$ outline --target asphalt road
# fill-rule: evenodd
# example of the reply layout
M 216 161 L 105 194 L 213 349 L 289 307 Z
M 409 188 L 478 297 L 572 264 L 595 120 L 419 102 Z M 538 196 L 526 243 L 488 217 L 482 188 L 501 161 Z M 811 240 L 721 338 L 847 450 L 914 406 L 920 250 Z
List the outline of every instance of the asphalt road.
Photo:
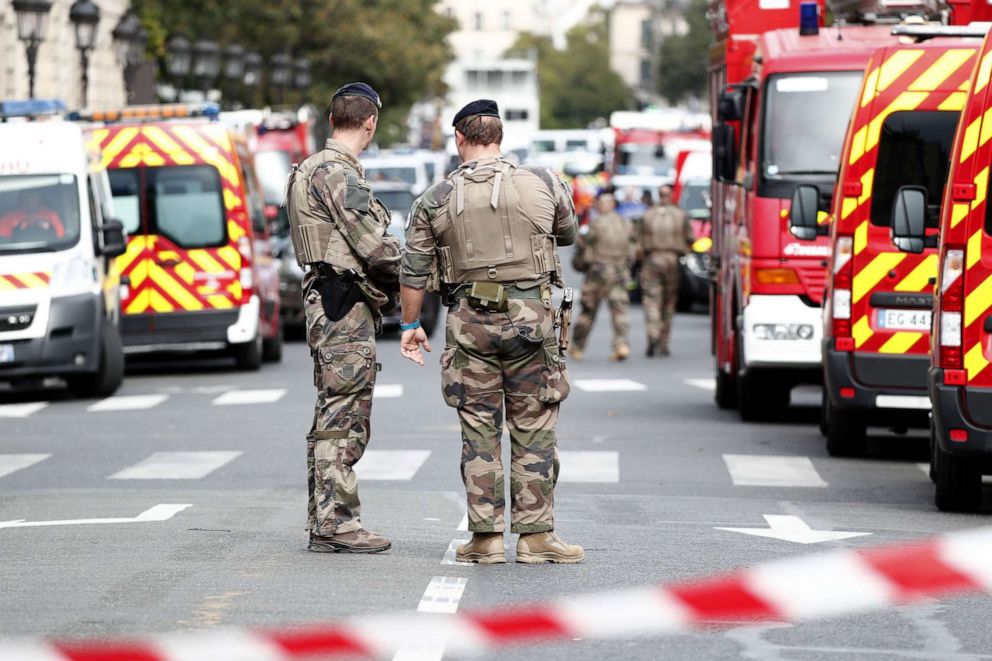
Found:
M 305 433 L 311 421 L 313 396 L 309 355 L 304 344 L 289 344 L 283 362 L 253 374 L 238 373 L 224 361 L 174 361 L 133 365 L 117 397 L 103 402 L 70 400 L 55 390 L 22 395 L 0 394 L 0 521 L 23 520 L 12 528 L 0 522 L 0 636 L 98 637 L 242 626 L 276 627 L 373 613 L 431 608 L 428 587 L 435 577 L 453 578 L 447 610 L 505 604 L 688 578 L 827 548 L 872 546 L 988 524 L 988 512 L 974 516 L 939 514 L 932 504 L 932 486 L 920 464 L 927 459 L 923 435 L 898 436 L 880 429 L 865 460 L 831 459 L 816 428 L 816 391 L 796 392 L 795 405 L 782 422 L 743 425 L 735 414 L 714 408 L 706 315 L 679 315 L 670 359 L 645 360 L 642 311 L 633 308 L 633 358 L 622 364 L 609 362 L 606 310 L 602 310 L 585 361 L 571 365 L 574 387 L 559 424 L 563 471 L 557 494 L 557 527 L 563 538 L 586 546 L 587 561 L 573 566 L 460 566 L 443 562 L 451 541 L 469 536 L 459 529 L 466 509 L 458 467 L 460 444 L 455 415 L 440 401 L 438 346 L 425 369 L 401 360 L 396 336 L 380 340 L 381 372 L 369 454 L 359 466 L 364 523 L 394 540 L 393 550 L 374 556 L 325 555 L 306 552 Z M 973 597 L 799 625 L 719 623 L 691 635 L 609 642 L 582 641 L 509 650 L 490 658 L 601 659 L 992 659 L 992 600 Z M 768 527 L 766 515 L 797 517 L 814 530 L 869 534 L 809 545 L 716 529 Z M 408 659 L 441 658 L 436 653 L 412 652 Z

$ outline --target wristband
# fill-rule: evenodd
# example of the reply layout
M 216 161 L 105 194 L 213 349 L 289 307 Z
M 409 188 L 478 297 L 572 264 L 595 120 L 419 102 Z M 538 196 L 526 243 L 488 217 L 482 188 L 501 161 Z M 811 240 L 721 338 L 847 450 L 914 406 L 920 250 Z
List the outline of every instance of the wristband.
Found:
M 405 323 L 401 321 L 399 324 L 401 331 L 415 330 L 421 327 L 421 323 L 419 319 L 413 322 L 409 323 Z

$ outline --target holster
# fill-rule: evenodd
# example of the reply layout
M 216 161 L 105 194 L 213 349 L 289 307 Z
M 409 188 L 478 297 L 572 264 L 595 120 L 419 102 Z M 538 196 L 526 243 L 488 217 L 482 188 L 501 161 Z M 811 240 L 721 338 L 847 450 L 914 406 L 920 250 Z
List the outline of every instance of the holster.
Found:
M 560 350 L 564 351 L 568 349 L 570 338 L 570 330 L 572 322 L 573 302 L 573 289 L 567 286 L 564 290 L 561 305 L 558 312 L 558 342 Z
M 331 268 L 320 269 L 318 278 L 314 281 L 314 287 L 320 295 L 322 307 L 328 319 L 335 322 L 339 321 L 349 313 L 355 304 L 364 299 L 364 295 L 355 278 L 352 274 L 337 274 Z

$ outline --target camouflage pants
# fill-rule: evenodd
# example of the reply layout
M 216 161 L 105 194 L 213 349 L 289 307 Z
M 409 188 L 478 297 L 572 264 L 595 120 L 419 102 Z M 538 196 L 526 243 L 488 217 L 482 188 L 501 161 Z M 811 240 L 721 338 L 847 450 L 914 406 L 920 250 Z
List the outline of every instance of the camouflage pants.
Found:
M 651 253 L 644 258 L 640 278 L 642 293 L 642 300 L 645 316 L 648 342 L 656 342 L 659 348 L 668 348 L 672 319 L 677 304 L 680 274 L 677 254 L 669 251 Z
M 586 274 L 581 293 L 581 312 L 574 324 L 572 341 L 577 350 L 584 350 L 601 301 L 606 298 L 610 309 L 613 331 L 613 348 L 628 345 L 629 321 L 629 297 L 626 287 L 629 276 L 629 270 L 625 264 L 592 264 Z
M 312 427 L 307 437 L 308 495 L 308 528 L 315 533 L 326 537 L 362 528 L 356 476 L 352 468 L 361 459 L 369 439 L 373 388 L 377 367 L 375 361 L 374 319 L 367 305 L 360 302 L 341 320 L 334 322 L 325 317 L 318 292 L 312 288 L 305 296 L 305 307 L 308 343 L 314 358 L 314 382 L 317 389 L 317 397 Z
M 554 312 L 543 301 L 512 299 L 507 314 L 474 311 L 464 300 L 447 314 L 446 348 L 441 357 L 444 402 L 458 410 L 463 442 L 461 468 L 467 494 L 469 529 L 473 532 L 499 532 L 504 530 L 505 491 L 501 449 L 504 414 L 511 441 L 510 491 L 512 500 L 511 531 L 517 533 L 540 532 L 554 530 L 553 501 L 559 466 L 556 433 L 559 404 L 569 393 L 568 375 L 554 332 Z M 519 337 L 516 329 L 528 329 L 535 342 L 527 342 Z

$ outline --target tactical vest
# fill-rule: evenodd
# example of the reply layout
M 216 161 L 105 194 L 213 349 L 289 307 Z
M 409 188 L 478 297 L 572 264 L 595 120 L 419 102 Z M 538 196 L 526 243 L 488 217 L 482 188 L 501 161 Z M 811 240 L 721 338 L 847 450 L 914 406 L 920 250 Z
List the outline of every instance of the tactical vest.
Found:
M 673 205 L 669 205 L 661 207 L 654 207 L 645 214 L 643 221 L 642 249 L 647 252 L 658 251 L 671 251 L 681 254 L 688 252 L 689 248 L 686 242 L 684 225 L 685 221 L 682 211 Z
M 593 224 L 589 256 L 592 261 L 616 263 L 629 259 L 631 250 L 631 227 L 628 221 L 615 212 L 611 212 L 592 221 Z
M 479 281 L 508 283 L 551 280 L 559 285 L 561 270 L 556 240 L 553 234 L 554 212 L 547 214 L 542 210 L 530 208 L 531 200 L 521 199 L 520 190 L 514 182 L 516 166 L 500 159 L 469 169 L 460 169 L 451 176 L 453 190 L 447 202 L 447 208 L 431 221 L 436 240 L 441 282 L 451 285 Z M 538 175 L 534 175 L 541 186 L 545 186 Z
M 323 262 L 343 270 L 352 270 L 359 274 L 364 274 L 364 267 L 337 226 L 322 200 L 311 193 L 313 176 L 319 167 L 342 167 L 345 171 L 349 196 L 354 195 L 371 198 L 371 191 L 367 183 L 360 179 L 350 163 L 344 161 L 335 150 L 324 149 L 308 158 L 300 164 L 294 166 L 290 176 L 287 194 L 287 203 L 291 238 L 298 263 L 301 267 Z M 377 201 L 373 200 L 369 203 L 369 210 L 386 227 L 389 223 L 389 214 Z

